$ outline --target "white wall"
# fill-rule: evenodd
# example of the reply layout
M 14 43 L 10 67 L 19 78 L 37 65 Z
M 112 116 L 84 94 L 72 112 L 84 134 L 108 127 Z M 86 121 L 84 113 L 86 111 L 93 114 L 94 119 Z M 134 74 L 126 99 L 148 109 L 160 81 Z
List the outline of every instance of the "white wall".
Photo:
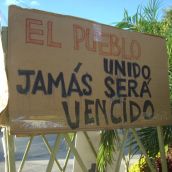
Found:
M 86 138 L 83 133 L 84 132 L 78 132 L 77 135 L 76 142 L 75 144 L 76 148 L 84 163 L 88 170 L 89 168 L 90 170 L 92 162 L 93 163 L 96 163 L 96 159 L 90 147 Z M 87 132 L 96 150 L 97 152 L 98 150 L 100 139 L 100 132 Z M 116 163 L 118 157 L 118 153 L 114 154 L 114 164 L 113 162 L 112 166 L 108 166 L 106 171 L 109 172 L 114 172 Z M 76 158 L 74 162 L 74 167 L 73 172 L 82 172 L 82 168 L 81 170 L 80 166 L 76 160 Z M 124 162 L 122 161 L 121 163 L 120 172 L 125 172 L 126 170 Z

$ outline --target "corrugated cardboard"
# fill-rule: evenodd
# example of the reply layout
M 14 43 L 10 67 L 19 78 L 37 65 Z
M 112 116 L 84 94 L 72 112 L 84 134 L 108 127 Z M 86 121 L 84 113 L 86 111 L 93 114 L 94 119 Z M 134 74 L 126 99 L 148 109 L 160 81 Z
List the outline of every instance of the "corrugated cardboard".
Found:
M 93 130 L 150 126 L 165 125 L 172 124 L 172 118 L 170 110 L 168 80 L 168 73 L 167 56 L 165 46 L 165 40 L 161 38 L 134 32 L 130 32 L 122 30 L 109 26 L 78 18 L 34 10 L 24 9 L 15 6 L 11 6 L 9 10 L 8 55 L 7 63 L 9 87 L 9 113 L 11 132 L 17 134 L 47 133 L 60 132 L 79 130 Z

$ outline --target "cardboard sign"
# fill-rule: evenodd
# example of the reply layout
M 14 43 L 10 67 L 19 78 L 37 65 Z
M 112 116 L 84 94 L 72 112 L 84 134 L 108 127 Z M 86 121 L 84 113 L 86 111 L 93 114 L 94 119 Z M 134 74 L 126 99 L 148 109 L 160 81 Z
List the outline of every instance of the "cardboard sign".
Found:
M 167 57 L 165 45 L 165 40 L 159 37 L 121 30 L 113 27 L 78 18 L 54 14 L 35 10 L 23 9 L 12 5 L 9 10 L 9 24 L 8 57 L 7 61 L 9 88 L 9 112 L 11 131 L 18 134 L 27 133 L 47 133 L 78 130 L 90 130 L 109 129 L 129 127 L 140 127 L 172 124 L 172 117 L 170 112 Z

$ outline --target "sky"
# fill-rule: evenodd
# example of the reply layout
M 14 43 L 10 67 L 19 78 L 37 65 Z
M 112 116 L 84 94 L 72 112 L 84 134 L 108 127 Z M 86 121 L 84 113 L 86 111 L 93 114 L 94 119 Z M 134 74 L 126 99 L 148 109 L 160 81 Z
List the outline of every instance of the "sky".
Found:
M 149 1 L 147 0 L 0 0 L 0 16 L 1 24 L 2 26 L 7 25 L 8 25 L 8 6 L 12 4 L 13 4 L 26 8 L 30 8 L 37 9 L 50 12 L 61 14 L 74 16 L 91 20 L 105 24 L 112 25 L 122 20 L 123 16 L 124 9 L 127 9 L 130 15 L 134 14 L 135 13 L 138 6 L 139 4 L 144 5 Z M 166 9 L 167 8 L 172 7 L 172 0 L 161 0 L 161 9 Z M 162 16 L 162 10 L 161 10 L 158 16 Z

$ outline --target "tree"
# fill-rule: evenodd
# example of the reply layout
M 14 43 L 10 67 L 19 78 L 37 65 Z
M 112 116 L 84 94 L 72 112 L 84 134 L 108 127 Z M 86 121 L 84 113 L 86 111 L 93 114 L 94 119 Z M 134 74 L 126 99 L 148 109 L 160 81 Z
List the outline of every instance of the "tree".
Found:
M 160 36 L 165 37 L 167 41 L 167 49 L 169 65 L 169 77 L 170 99 L 172 103 L 172 8 L 165 11 L 163 17 L 159 22 L 158 17 L 160 6 L 160 0 L 150 0 L 146 6 L 139 6 L 136 12 L 132 17 L 128 14 L 127 10 L 124 10 L 124 16 L 123 20 L 116 25 L 116 27 L 127 30 L 140 32 L 152 34 Z M 118 130 L 111 131 L 103 131 L 101 134 L 101 139 L 99 151 L 97 160 L 99 172 L 103 172 L 107 164 L 110 164 L 113 160 L 113 151 L 115 151 L 116 144 L 119 140 L 118 134 Z M 147 152 L 150 157 L 154 157 L 159 152 L 159 148 L 157 132 L 156 128 L 152 127 L 146 127 L 148 128 L 137 129 L 137 133 L 145 148 Z M 172 130 L 172 126 L 163 126 L 164 141 L 165 145 L 172 145 L 172 136 L 171 134 Z M 137 142 L 131 137 L 129 141 L 129 145 L 133 145 Z M 134 151 L 139 151 L 139 146 L 134 147 Z

